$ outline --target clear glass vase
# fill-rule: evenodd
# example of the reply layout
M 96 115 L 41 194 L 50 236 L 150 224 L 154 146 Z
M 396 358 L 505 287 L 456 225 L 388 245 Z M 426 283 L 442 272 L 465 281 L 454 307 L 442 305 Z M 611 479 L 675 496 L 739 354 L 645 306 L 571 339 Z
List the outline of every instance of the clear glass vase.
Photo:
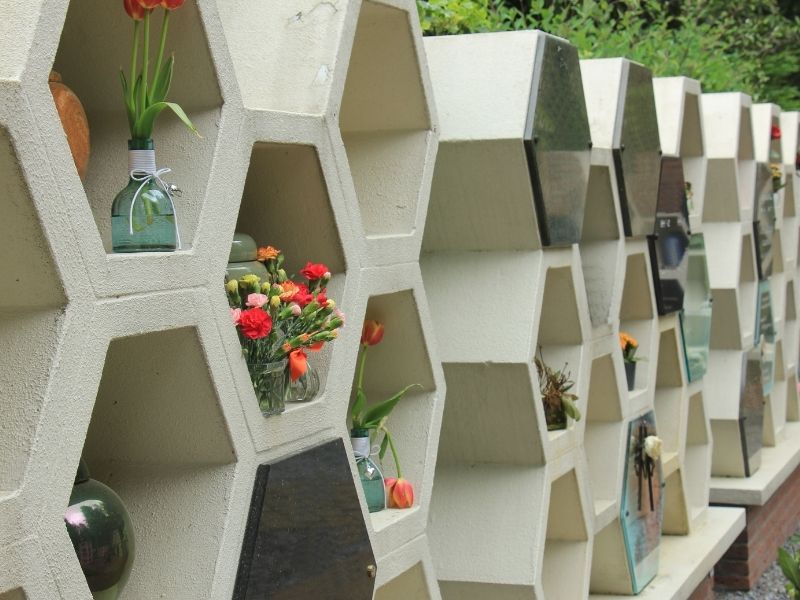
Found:
M 369 513 L 382 511 L 386 506 L 386 494 L 382 472 L 370 457 L 370 445 L 369 430 L 354 428 L 351 432 L 351 440 L 361 483 L 367 504 Z
M 157 171 L 154 148 L 152 139 L 140 140 L 128 140 L 129 155 L 129 182 L 116 196 L 112 205 L 112 250 L 116 253 L 175 251 L 179 246 L 179 241 L 173 202 L 156 176 Z M 137 172 L 137 179 L 130 175 Z
M 275 362 L 248 362 L 248 368 L 253 386 L 262 414 L 267 417 L 284 412 L 286 400 L 289 393 L 289 373 L 287 367 L 287 359 Z
M 306 373 L 300 377 L 295 381 L 290 383 L 290 388 L 287 397 L 287 402 L 296 403 L 309 402 L 315 398 L 319 390 L 320 385 L 318 373 L 314 367 L 309 364 Z

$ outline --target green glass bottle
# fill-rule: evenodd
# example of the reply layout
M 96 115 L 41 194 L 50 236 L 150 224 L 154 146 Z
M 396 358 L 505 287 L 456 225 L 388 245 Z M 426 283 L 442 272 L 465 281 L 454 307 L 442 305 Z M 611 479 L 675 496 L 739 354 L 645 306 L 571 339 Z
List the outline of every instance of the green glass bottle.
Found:
M 380 470 L 370 457 L 370 446 L 369 429 L 353 428 L 351 432 L 351 439 L 360 479 L 369 511 L 370 513 L 382 511 L 386 506 L 384 479 Z
M 115 197 L 112 207 L 112 245 L 114 253 L 149 252 L 158 252 L 173 251 L 180 248 L 180 242 L 173 202 L 160 176 L 163 172 L 156 169 L 154 145 L 152 139 L 134 139 L 128 141 L 129 155 L 129 183 Z

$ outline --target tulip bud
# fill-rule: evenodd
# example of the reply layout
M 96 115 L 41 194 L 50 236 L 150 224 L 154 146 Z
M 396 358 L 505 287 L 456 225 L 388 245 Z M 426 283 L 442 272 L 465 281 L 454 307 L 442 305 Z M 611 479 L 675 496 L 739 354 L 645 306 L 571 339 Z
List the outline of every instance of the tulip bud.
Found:
M 141 21 L 144 17 L 144 10 L 137 0 L 123 0 L 124 8 L 129 17 L 130 17 L 135 21 Z
M 386 503 L 388 508 L 396 508 L 393 498 L 392 493 L 397 481 L 397 478 L 385 478 L 384 482 L 386 498 Z
M 414 492 L 412 484 L 402 477 L 397 479 L 392 488 L 391 494 L 394 507 L 402 509 L 405 508 L 412 508 L 414 501 Z
M 136 0 L 142 8 L 147 10 L 151 10 L 159 6 L 162 0 Z
M 381 341 L 384 334 L 384 325 L 374 320 L 366 320 L 364 324 L 362 331 L 361 344 L 368 346 L 373 346 L 377 344 Z
M 161 0 L 161 6 L 168 10 L 174 10 L 181 7 L 184 3 L 184 0 Z

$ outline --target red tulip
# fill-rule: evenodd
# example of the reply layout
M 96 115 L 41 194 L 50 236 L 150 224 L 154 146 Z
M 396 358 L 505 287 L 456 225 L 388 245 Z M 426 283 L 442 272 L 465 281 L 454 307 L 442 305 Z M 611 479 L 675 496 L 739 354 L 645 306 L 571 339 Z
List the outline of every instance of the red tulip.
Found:
M 374 320 L 365 320 L 362 331 L 361 344 L 368 346 L 373 346 L 377 344 L 382 340 L 384 332 L 384 325 Z
M 388 478 L 384 480 L 387 498 L 387 504 L 389 508 L 396 508 L 403 509 L 412 507 L 414 502 L 414 492 L 412 484 L 405 479 L 401 477 L 399 478 Z
M 185 0 L 161 0 L 161 6 L 168 10 L 174 10 L 181 7 L 184 3 Z
M 296 381 L 307 372 L 307 355 L 302 349 L 296 349 L 289 354 L 290 377 L 292 381 Z
M 777 125 L 772 125 L 771 130 L 771 139 L 773 140 L 777 140 L 781 139 L 781 132 L 780 127 L 776 126 Z
M 123 0 L 124 8 L 129 17 L 136 21 L 141 21 L 144 17 L 144 10 L 138 2 L 138 0 Z
M 140 5 L 144 9 L 150 10 L 155 8 L 160 5 L 161 0 L 136 0 Z

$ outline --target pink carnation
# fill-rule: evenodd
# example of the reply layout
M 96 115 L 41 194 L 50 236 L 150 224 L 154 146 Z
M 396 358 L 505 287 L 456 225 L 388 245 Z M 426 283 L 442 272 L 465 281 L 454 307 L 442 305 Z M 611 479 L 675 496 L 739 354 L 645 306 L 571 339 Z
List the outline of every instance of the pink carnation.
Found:
M 230 311 L 231 318 L 234 324 L 238 326 L 242 311 L 240 308 L 231 308 Z
M 247 296 L 246 304 L 248 307 L 255 308 L 260 308 L 264 306 L 269 300 L 268 296 L 262 294 L 256 293 L 252 293 Z

